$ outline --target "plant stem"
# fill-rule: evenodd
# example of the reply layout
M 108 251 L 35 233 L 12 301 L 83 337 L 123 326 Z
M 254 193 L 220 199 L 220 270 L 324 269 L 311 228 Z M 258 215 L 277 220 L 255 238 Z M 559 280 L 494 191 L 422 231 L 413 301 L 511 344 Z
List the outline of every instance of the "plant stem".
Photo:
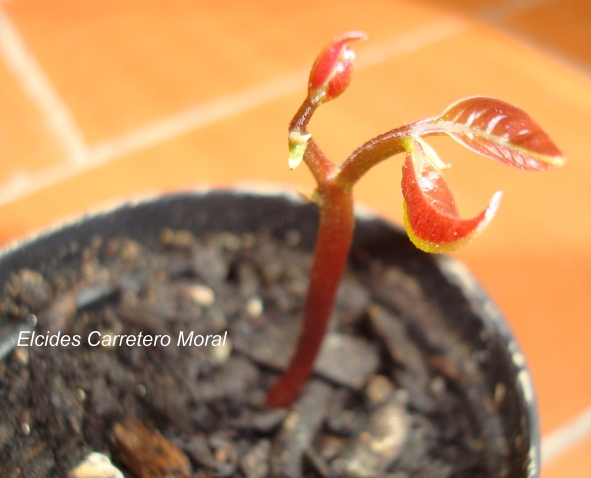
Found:
M 377 136 L 368 141 L 355 150 L 346 160 L 342 165 L 338 174 L 337 181 L 345 187 L 351 187 L 368 171 L 377 164 L 395 155 L 406 151 L 408 138 L 421 128 L 422 124 L 429 120 L 421 120 L 400 127 Z
M 381 135 L 369 141 L 353 152 L 340 169 L 327 159 L 311 137 L 308 141 L 303 159 L 318 184 L 314 199 L 320 210 L 320 220 L 304 313 L 303 323 L 295 354 L 287 368 L 268 392 L 267 401 L 270 406 L 277 407 L 287 406 L 293 401 L 312 372 L 314 364 L 322 343 L 333 307 L 338 286 L 348 259 L 354 231 L 354 215 L 352 189 L 357 180 L 376 164 L 407 149 L 406 139 L 412 134 L 416 122 Z M 306 99 L 290 123 L 289 132 L 307 136 L 307 126 L 317 106 L 311 100 Z
M 320 212 L 320 221 L 304 314 L 303 328 L 300 335 L 295 354 L 290 364 L 268 393 L 267 400 L 270 406 L 280 407 L 289 405 L 297 395 L 304 383 L 310 375 L 324 336 L 332 309 L 336 292 L 346 264 L 352 241 L 354 226 L 353 199 L 350 188 L 343 188 L 332 179 L 322 181 L 318 189 Z

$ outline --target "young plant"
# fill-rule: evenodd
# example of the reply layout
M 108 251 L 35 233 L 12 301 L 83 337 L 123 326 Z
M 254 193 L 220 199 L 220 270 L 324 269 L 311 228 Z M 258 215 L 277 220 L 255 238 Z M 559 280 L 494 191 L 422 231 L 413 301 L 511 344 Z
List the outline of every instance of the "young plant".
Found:
M 382 161 L 399 153 L 407 153 L 402 170 L 402 184 L 404 223 L 410 239 L 421 250 L 438 253 L 455 250 L 478 236 L 493 217 L 500 203 L 501 193 L 497 192 L 483 211 L 472 219 L 461 219 L 453 195 L 440 170 L 448 167 L 422 138 L 433 135 L 447 135 L 478 154 L 522 170 L 543 171 L 563 166 L 565 159 L 564 155 L 545 132 L 521 109 L 494 98 L 474 97 L 463 99 L 448 107 L 441 115 L 413 122 L 375 137 L 358 148 L 339 166 L 329 162 L 307 130 L 310 119 L 319 106 L 339 96 L 349 86 L 354 68 L 354 54 L 348 43 L 367 38 L 363 32 L 349 32 L 333 40 L 317 58 L 310 72 L 307 96 L 289 125 L 289 166 L 293 169 L 304 161 L 318 185 L 309 199 L 319 207 L 320 221 L 304 314 L 303 326 L 295 354 L 288 367 L 269 391 L 267 401 L 273 407 L 288 406 L 297 395 L 310 374 L 324 336 L 336 293 L 350 250 L 354 228 L 352 187 L 371 168 Z

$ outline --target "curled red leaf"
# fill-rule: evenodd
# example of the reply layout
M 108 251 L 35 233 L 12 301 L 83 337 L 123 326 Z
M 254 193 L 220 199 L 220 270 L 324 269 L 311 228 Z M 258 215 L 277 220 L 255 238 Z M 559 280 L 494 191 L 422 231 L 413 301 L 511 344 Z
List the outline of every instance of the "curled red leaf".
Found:
M 461 219 L 452 193 L 446 181 L 439 171 L 427 157 L 419 143 L 414 141 L 406 157 L 402 172 L 402 191 L 404 198 L 404 221 L 407 232 L 412 242 L 421 250 L 434 253 L 447 252 L 457 249 L 471 241 L 480 234 L 493 217 L 500 203 L 501 193 L 499 192 L 494 195 L 487 208 L 472 219 Z
M 523 170 L 541 171 L 561 167 L 565 161 L 565 156 L 548 135 L 528 114 L 519 108 L 497 99 L 486 97 L 472 97 L 458 101 L 446 109 L 442 115 L 425 125 L 427 132 L 438 132 L 447 134 L 468 148 L 486 157 Z
M 308 95 L 311 100 L 319 104 L 333 99 L 343 93 L 350 83 L 354 68 L 355 52 L 348 47 L 348 42 L 367 39 L 367 35 L 363 32 L 353 31 L 344 34 L 334 39 L 320 54 L 317 58 L 311 70 L 308 89 Z

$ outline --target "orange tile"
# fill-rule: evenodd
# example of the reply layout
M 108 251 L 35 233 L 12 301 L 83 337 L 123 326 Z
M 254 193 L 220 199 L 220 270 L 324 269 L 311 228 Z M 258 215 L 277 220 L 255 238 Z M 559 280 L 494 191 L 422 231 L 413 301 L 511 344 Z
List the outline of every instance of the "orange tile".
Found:
M 122 133 L 146 122 L 267 79 L 307 66 L 322 45 L 332 36 L 353 28 L 368 30 L 376 40 L 440 15 L 437 10 L 405 1 L 373 0 L 370 8 L 364 3 L 351 0 L 280 2 L 269 0 L 246 2 L 228 0 L 211 3 L 172 0 L 164 3 L 159 1 L 107 0 L 99 2 L 22 0 L 6 4 L 6 10 L 73 113 L 87 140 L 91 143 Z
M 589 339 L 591 328 L 589 321 L 589 271 L 591 267 L 591 251 L 587 248 L 563 248 L 528 253 L 518 249 L 504 252 L 484 250 L 481 254 L 474 250 L 467 250 L 458 254 L 470 268 L 504 312 L 520 342 L 528 361 L 537 393 L 543 433 L 548 433 L 591 404 L 591 358 L 589 354 Z
M 422 0 L 426 3 L 436 4 L 441 8 L 448 9 L 458 13 L 462 13 L 476 18 L 481 12 L 498 11 L 505 10 L 512 2 L 505 0 Z
M 530 41 L 538 47 L 549 51 L 568 62 L 572 62 L 584 68 L 587 72 L 591 71 L 591 3 L 586 0 L 561 0 L 550 2 L 546 2 L 506 19 L 499 24 L 511 32 Z
M 573 447 L 550 461 L 542 467 L 541 478 L 588 478 L 591 474 L 591 436 Z
M 64 161 L 66 153 L 53 135 L 36 107 L 26 95 L 15 77 L 0 58 L 0 186 L 10 181 L 18 181 L 19 176 L 28 174 L 50 165 Z

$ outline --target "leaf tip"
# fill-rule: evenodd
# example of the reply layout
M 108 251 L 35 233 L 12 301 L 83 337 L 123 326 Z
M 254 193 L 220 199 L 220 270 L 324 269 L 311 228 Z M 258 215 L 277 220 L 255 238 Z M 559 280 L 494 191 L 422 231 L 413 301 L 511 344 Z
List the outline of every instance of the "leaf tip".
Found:
M 423 126 L 430 132 L 445 133 L 464 146 L 481 155 L 518 169 L 530 171 L 542 171 L 559 168 L 566 163 L 565 155 L 542 128 L 532 119 L 530 115 L 518 107 L 497 99 L 483 96 L 476 96 L 463 99 L 450 105 L 441 115 Z
M 404 225 L 410 240 L 417 248 L 425 252 L 432 253 L 445 253 L 454 251 L 469 244 L 481 234 L 491 221 L 495 215 L 499 207 L 503 192 L 499 191 L 493 195 L 486 209 L 473 219 L 466 220 L 450 218 L 443 218 L 443 222 L 448 222 L 447 228 L 455 239 L 439 242 L 435 240 L 428 240 L 428 231 L 415 231 L 412 224 L 411 214 L 407 202 L 403 200 L 403 217 Z M 470 223 L 471 228 L 461 227 Z

